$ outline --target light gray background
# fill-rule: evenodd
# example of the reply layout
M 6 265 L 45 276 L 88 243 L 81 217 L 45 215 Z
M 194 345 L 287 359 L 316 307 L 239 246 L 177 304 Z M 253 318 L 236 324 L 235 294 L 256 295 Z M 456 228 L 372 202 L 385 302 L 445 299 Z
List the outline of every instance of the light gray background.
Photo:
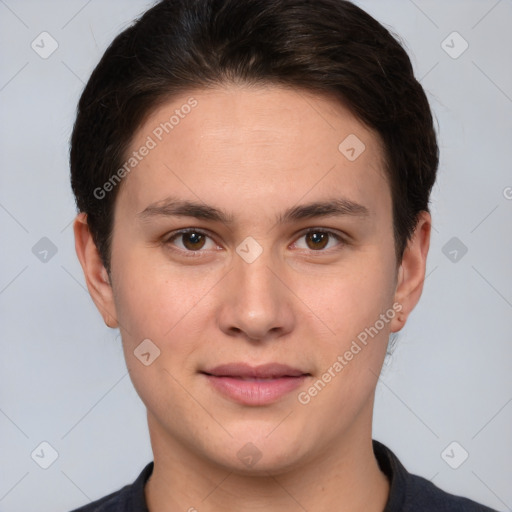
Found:
M 0 510 L 12 512 L 63 512 L 100 497 L 132 481 L 151 458 L 144 408 L 128 378 L 117 331 L 107 329 L 89 298 L 75 253 L 71 225 L 75 212 L 68 177 L 68 140 L 80 91 L 109 42 L 152 2 L 117 0 L 28 1 L 0 0 L 0 101 L 2 117 L 0 128 L 1 169 L 0 214 L 2 241 L 0 287 L 1 339 L 0 374 Z M 512 187 L 512 58 L 512 0 L 449 1 L 433 0 L 363 0 L 358 3 L 403 38 L 438 119 L 442 155 L 439 176 L 432 198 L 434 229 L 423 298 L 398 339 L 397 349 L 384 369 L 377 393 L 374 436 L 392 448 L 410 471 L 424 476 L 442 488 L 474 499 L 502 511 L 512 510 L 512 343 Z M 47 469 L 40 468 L 30 455 L 45 440 L 58 452 L 58 459 Z M 44 60 L 30 46 L 43 30 L 49 32 L 60 46 Z M 470 454 L 457 470 L 448 465 L 440 454 L 454 440 Z M 455 30 L 469 43 L 469 48 L 455 60 L 440 45 Z M 45 263 L 39 260 L 31 250 L 42 237 L 48 237 L 59 251 Z M 469 250 L 454 263 L 443 252 L 444 245 L 456 236 Z M 452 53 L 461 49 L 462 40 L 447 39 Z M 450 459 L 457 461 L 463 452 L 457 445 Z

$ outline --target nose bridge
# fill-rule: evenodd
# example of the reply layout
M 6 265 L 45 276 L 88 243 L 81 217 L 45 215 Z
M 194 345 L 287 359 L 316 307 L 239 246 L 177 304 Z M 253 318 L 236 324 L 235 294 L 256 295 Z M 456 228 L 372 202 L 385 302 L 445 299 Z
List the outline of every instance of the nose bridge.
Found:
M 274 265 L 271 256 L 268 254 L 259 256 L 256 260 L 250 263 L 243 261 L 236 262 L 235 265 L 234 273 L 239 282 L 241 295 L 243 296 L 247 295 L 249 299 L 253 298 L 255 302 L 266 299 L 266 302 L 273 300 L 276 292 L 277 293 L 274 273 L 270 270 Z

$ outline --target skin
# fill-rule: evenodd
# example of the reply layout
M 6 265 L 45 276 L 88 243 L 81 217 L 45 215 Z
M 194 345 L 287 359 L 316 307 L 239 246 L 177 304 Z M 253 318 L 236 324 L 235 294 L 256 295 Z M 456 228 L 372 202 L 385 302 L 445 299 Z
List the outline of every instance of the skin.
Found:
M 381 140 L 333 98 L 276 86 L 227 86 L 191 91 L 160 106 L 146 120 L 132 140 L 132 150 L 140 148 L 152 131 L 192 97 L 199 103 L 122 181 L 115 207 L 110 280 L 93 243 L 84 213 L 78 215 L 74 224 L 77 251 L 91 296 L 109 327 L 120 327 L 127 366 L 136 390 L 146 406 L 155 466 L 144 493 L 151 512 L 187 510 L 211 511 L 260 510 L 326 510 L 383 511 L 390 488 L 374 457 L 371 442 L 372 415 L 376 383 L 384 360 L 389 334 L 400 330 L 422 294 L 432 218 L 423 211 L 400 264 L 396 261 L 393 234 L 391 194 L 384 170 Z M 199 371 L 229 362 L 283 363 L 310 373 L 302 387 L 265 406 L 240 405 L 217 393 Z M 298 401 L 297 393 L 308 389 L 351 345 L 356 336 L 396 304 L 402 309 L 306 406 Z M 292 206 L 344 197 L 368 208 L 368 215 L 319 216 L 279 223 L 276 218 Z M 141 216 L 141 212 L 171 196 L 210 205 L 231 215 L 231 223 L 169 215 Z M 349 161 L 337 148 L 349 134 L 355 134 L 367 147 L 355 161 Z M 147 367 L 134 356 L 134 349 L 147 338 L 160 348 L 160 356 Z M 254 262 L 248 264 L 235 250 L 250 235 L 264 250 Z M 249 442 L 256 446 L 262 458 L 249 468 L 236 453 Z M 309 228 L 322 228 L 344 237 L 344 242 L 330 237 L 325 247 L 303 231 Z M 189 236 L 171 237 L 177 230 L 194 227 L 207 233 L 203 246 Z

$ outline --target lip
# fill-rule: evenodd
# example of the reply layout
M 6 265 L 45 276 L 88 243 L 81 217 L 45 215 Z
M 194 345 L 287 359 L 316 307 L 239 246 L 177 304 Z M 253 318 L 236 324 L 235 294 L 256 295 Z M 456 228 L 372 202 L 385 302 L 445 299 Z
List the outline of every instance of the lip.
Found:
M 238 403 L 255 406 L 273 403 L 300 386 L 310 374 L 299 369 L 277 363 L 271 363 L 253 367 L 244 363 L 229 363 L 212 368 L 202 372 L 212 387 L 224 396 Z

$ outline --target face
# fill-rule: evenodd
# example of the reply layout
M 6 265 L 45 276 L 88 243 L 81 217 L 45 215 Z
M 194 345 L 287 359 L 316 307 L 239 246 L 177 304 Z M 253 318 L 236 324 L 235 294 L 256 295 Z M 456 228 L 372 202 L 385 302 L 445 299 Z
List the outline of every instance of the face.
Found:
M 379 138 L 335 100 L 301 91 L 271 86 L 256 88 L 229 86 L 191 92 L 160 106 L 145 122 L 132 141 L 130 155 L 137 151 L 137 163 L 126 172 L 116 201 L 111 260 L 111 284 L 92 294 L 97 304 L 121 330 L 126 361 L 134 386 L 147 408 L 153 447 L 172 447 L 202 460 L 240 471 L 281 471 L 338 451 L 351 442 L 371 434 L 371 414 L 374 392 L 390 333 L 401 328 L 404 316 L 412 309 L 411 284 L 397 264 L 394 246 L 391 197 Z

